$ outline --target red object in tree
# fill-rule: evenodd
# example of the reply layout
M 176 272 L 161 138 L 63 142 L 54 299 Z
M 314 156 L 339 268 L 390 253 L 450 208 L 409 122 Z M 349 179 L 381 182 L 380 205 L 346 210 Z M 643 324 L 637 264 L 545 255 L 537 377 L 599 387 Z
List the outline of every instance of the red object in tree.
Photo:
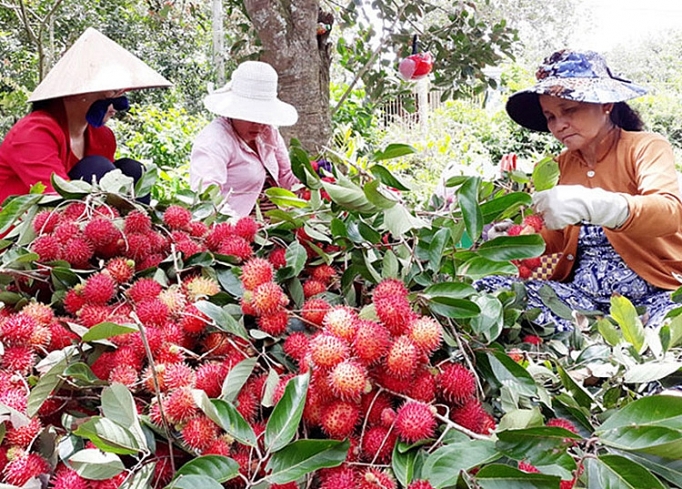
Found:
M 412 54 L 401 61 L 399 65 L 399 72 L 401 77 L 406 81 L 418 80 L 425 77 L 432 71 L 434 59 L 433 55 L 427 52 L 421 53 L 418 52 L 418 39 L 416 34 L 413 39 Z

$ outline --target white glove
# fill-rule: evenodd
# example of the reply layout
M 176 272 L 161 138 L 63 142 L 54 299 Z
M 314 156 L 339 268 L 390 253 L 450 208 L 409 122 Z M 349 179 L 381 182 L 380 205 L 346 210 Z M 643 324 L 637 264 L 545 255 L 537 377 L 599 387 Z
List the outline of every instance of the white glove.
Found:
M 559 185 L 549 190 L 537 192 L 533 196 L 533 201 L 535 212 L 542 214 L 546 228 L 553 230 L 562 229 L 567 226 L 584 222 L 609 228 L 617 228 L 625 222 L 629 215 L 628 203 L 625 197 L 618 193 L 606 191 L 600 188 L 589 188 L 578 185 Z
M 509 230 L 515 223 L 510 219 L 506 219 L 497 223 L 496 223 L 490 227 L 487 232 L 487 240 L 491 240 L 501 236 L 507 236 Z

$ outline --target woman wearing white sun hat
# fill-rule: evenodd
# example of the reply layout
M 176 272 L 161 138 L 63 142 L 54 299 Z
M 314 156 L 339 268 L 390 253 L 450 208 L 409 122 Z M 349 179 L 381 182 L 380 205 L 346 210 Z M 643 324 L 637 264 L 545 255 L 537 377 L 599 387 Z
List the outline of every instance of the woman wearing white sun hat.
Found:
M 275 187 L 291 189 L 298 181 L 292 172 L 287 147 L 276 126 L 289 126 L 296 123 L 298 116 L 295 108 L 277 98 L 277 73 L 268 63 L 254 61 L 246 61 L 238 66 L 227 85 L 205 96 L 204 105 L 208 110 L 219 116 L 200 132 L 193 145 L 190 164 L 190 184 L 193 189 L 200 190 L 213 184 L 218 186 L 226 200 L 226 212 L 241 217 L 251 213 L 264 188 Z
M 135 180 L 142 175 L 142 165 L 138 162 L 127 158 L 114 161 L 116 142 L 113 132 L 104 125 L 110 105 L 118 110 L 127 109 L 128 102 L 124 95 L 125 91 L 146 88 L 171 86 L 170 82 L 128 51 L 93 28 L 88 28 L 62 57 L 27 100 L 33 104 L 32 112 L 16 123 L 7 134 L 0 146 L 0 203 L 10 196 L 28 193 L 33 185 L 42 183 L 48 192 L 52 191 L 51 178 L 53 174 L 65 179 L 99 180 L 104 174 L 117 168 Z

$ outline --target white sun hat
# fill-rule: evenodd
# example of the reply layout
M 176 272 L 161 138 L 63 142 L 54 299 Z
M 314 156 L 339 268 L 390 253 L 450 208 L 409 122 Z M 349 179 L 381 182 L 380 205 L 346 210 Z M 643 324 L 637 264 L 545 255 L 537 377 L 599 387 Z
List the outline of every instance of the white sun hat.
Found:
M 173 84 L 141 60 L 112 40 L 93 28 L 88 28 L 66 52 L 32 93 L 28 101 L 33 102 L 72 95 L 104 91 L 121 90 L 129 90 L 158 87 L 168 87 Z
M 277 88 L 278 76 L 276 71 L 267 63 L 256 61 L 246 61 L 238 66 L 232 74 L 231 81 L 223 87 L 214 91 L 210 91 L 203 101 L 206 108 L 213 113 L 225 117 L 276 126 L 291 126 L 297 122 L 298 116 L 296 109 L 291 105 L 282 101 L 277 98 Z

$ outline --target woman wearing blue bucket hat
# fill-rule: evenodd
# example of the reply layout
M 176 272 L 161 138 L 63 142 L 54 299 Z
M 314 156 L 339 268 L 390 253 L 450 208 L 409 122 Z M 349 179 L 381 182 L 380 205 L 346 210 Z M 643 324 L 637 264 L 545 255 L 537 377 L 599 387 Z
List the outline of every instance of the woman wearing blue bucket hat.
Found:
M 535 131 L 551 132 L 566 148 L 557 158 L 560 171 L 558 186 L 533 194 L 534 211 L 545 219 L 542 235 L 546 242 L 546 254 L 561 254 L 549 280 L 527 280 L 528 306 L 541 311 L 535 323 L 565 330 L 573 329 L 574 318 L 556 314 L 541 299 L 540 289 L 548 284 L 571 311 L 609 311 L 611 295 L 618 293 L 646 311 L 642 319 L 649 326 L 660 325 L 669 311 L 676 306 L 669 293 L 682 285 L 682 200 L 671 146 L 662 136 L 642 131 L 643 122 L 626 101 L 645 94 L 646 89 L 612 75 L 603 57 L 591 51 L 582 52 L 562 50 L 545 59 L 536 74 L 537 85 L 510 95 L 506 109 L 511 118 L 520 125 Z M 513 280 L 507 277 L 489 277 L 477 283 L 478 288 L 493 290 L 510 285 Z

